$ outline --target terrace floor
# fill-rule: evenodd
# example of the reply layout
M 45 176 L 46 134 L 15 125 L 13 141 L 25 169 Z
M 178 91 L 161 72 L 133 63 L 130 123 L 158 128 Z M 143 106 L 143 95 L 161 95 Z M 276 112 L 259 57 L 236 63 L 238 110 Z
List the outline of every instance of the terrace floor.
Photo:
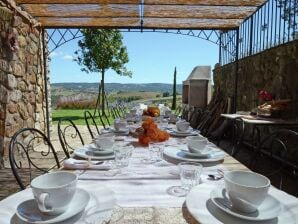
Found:
M 16 182 L 14 177 L 9 167 L 8 161 L 6 161 L 5 169 L 0 169 L 0 200 L 1 200 L 10 195 L 18 191 L 19 191 L 19 187 Z M 298 184 L 298 176 L 294 177 L 289 173 L 284 173 L 283 186 L 283 190 L 294 196 L 298 197 L 298 190 L 297 192 Z M 248 166 L 250 159 L 252 155 L 252 150 L 243 146 L 240 151 L 236 158 L 239 161 L 245 165 Z M 261 158 L 259 162 L 262 166 L 255 171 L 265 175 L 269 168 L 270 168 L 270 164 L 265 158 Z M 52 141 L 56 150 L 61 152 L 61 147 L 58 139 L 57 132 L 57 127 L 53 125 L 52 137 Z M 230 153 L 232 146 L 231 142 L 225 140 L 220 142 L 220 147 L 228 153 Z M 83 136 L 86 141 L 84 142 L 90 142 L 91 140 L 86 126 L 79 126 L 79 129 Z M 278 186 L 279 181 L 279 177 L 269 177 L 273 185 Z

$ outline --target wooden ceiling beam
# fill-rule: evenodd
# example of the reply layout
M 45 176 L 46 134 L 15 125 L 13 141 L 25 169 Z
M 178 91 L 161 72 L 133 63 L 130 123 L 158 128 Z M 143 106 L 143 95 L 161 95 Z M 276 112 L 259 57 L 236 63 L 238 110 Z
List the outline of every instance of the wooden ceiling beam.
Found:
M 161 6 L 153 5 L 149 5 L 144 7 L 144 17 L 170 18 L 194 18 L 217 19 L 244 19 L 248 17 L 256 11 L 256 7 L 235 7 L 221 6 L 223 7 L 215 6 L 183 6 L 165 5 Z
M 193 5 L 226 6 L 260 6 L 266 2 L 266 0 L 144 0 L 144 4 L 147 5 Z M 138 0 L 16 0 L 14 1 L 18 4 L 73 4 L 138 4 L 141 2 Z
M 111 28 L 141 28 L 140 24 L 140 20 L 136 18 L 66 18 L 44 17 L 37 17 L 36 19 L 41 23 L 43 27 L 48 28 L 62 28 L 67 27 L 71 28 L 82 27 L 88 27 Z M 225 20 L 207 19 L 177 19 L 177 20 L 169 18 L 146 18 L 142 28 L 159 29 L 223 29 L 232 29 L 238 27 L 242 20 L 236 19 Z
M 94 18 L 109 17 L 139 17 L 139 7 L 135 5 L 130 5 L 110 4 L 106 5 L 92 4 L 79 5 L 73 4 L 68 5 L 48 4 L 42 4 L 38 5 L 34 4 L 25 4 L 23 8 L 34 17 L 90 17 Z M 149 5 L 144 8 L 144 17 L 163 18 L 192 18 L 215 19 L 244 19 L 251 15 L 256 9 L 256 7 L 229 7 L 225 6 L 221 7 L 217 6 L 186 6 L 162 5 L 164 6 L 156 5 Z
M 111 4 L 107 5 L 91 4 L 82 5 L 72 4 L 68 5 L 62 4 L 64 5 L 54 4 L 55 5 L 49 4 L 38 4 L 40 5 L 32 4 L 23 4 L 23 9 L 35 17 L 96 17 L 139 17 L 139 7 L 136 5 L 123 5 L 115 4 L 111 5 Z

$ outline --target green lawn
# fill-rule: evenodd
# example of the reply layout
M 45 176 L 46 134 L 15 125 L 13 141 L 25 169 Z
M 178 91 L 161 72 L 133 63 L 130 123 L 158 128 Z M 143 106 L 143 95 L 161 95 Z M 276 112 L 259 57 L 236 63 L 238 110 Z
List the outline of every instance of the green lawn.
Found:
M 52 118 L 53 124 L 57 124 L 60 118 L 68 118 L 74 121 L 75 124 L 80 125 L 85 125 L 84 114 L 85 109 L 78 110 L 80 109 L 73 109 L 75 110 L 67 109 L 58 109 L 56 110 L 52 110 Z M 93 115 L 93 112 L 92 113 Z
M 85 125 L 84 114 L 85 109 L 55 109 L 57 110 L 52 110 L 52 118 L 53 124 L 58 124 L 59 119 L 64 118 L 68 118 L 72 120 L 76 125 Z M 109 120 L 112 125 L 113 122 L 113 118 L 109 116 Z M 89 110 L 91 113 L 93 116 L 93 110 Z

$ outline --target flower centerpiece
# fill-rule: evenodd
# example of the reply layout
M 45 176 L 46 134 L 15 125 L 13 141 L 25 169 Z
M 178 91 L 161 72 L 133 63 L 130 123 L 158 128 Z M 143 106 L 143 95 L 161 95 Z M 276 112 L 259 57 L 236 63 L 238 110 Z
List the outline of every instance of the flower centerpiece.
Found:
M 259 91 L 258 97 L 261 101 L 265 102 L 263 101 L 271 101 L 273 98 L 272 92 L 271 94 L 270 92 L 265 90 L 260 90 L 262 91 Z
M 150 106 L 145 110 L 143 111 L 143 115 L 154 117 L 159 117 L 160 115 L 160 111 L 159 107 L 155 106 Z
M 146 146 L 152 141 L 156 141 L 160 142 L 165 141 L 169 139 L 169 135 L 167 131 L 160 130 L 157 125 L 151 117 L 148 117 L 147 119 L 146 117 L 142 124 L 142 130 L 139 135 L 138 138 L 139 143 Z
M 285 111 L 288 109 L 288 105 L 290 101 L 291 100 L 274 100 L 273 94 L 265 90 L 261 90 L 258 95 L 262 103 L 258 106 L 257 110 L 257 114 L 260 116 L 273 117 L 280 117 L 283 111 Z

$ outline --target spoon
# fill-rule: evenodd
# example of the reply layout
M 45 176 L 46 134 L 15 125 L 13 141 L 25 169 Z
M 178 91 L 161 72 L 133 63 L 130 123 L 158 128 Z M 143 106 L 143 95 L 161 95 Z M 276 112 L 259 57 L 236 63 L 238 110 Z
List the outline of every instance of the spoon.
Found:
M 223 178 L 223 176 L 221 175 L 208 174 L 209 179 L 214 180 L 219 180 Z
M 214 180 L 219 180 L 223 178 L 224 177 L 224 173 L 223 170 L 219 169 L 217 169 L 217 173 L 219 174 L 208 174 L 209 179 Z

